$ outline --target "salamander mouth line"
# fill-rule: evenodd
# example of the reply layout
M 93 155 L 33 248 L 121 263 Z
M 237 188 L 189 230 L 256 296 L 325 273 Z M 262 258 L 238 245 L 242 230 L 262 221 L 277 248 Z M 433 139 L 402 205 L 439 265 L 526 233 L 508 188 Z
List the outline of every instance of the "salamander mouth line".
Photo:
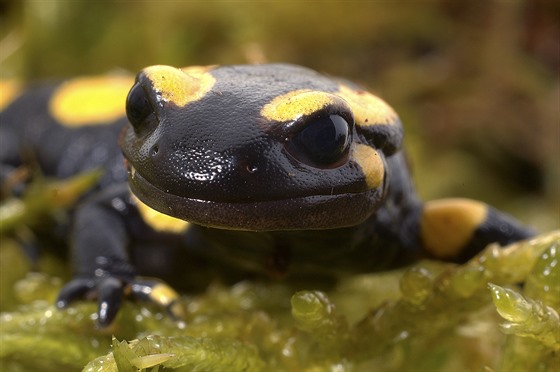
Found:
M 125 162 L 129 173 L 131 182 L 149 185 L 153 188 L 157 189 L 162 192 L 173 196 L 177 198 L 183 198 L 186 200 L 195 200 L 201 202 L 208 202 L 220 204 L 249 204 L 258 205 L 260 201 L 238 201 L 234 202 L 228 201 L 221 202 L 219 201 L 203 199 L 174 194 L 150 182 L 128 161 Z M 294 200 L 315 197 L 327 198 L 330 197 L 342 197 L 345 195 L 355 195 L 366 194 L 368 191 L 357 192 L 353 193 L 334 193 L 334 188 L 331 188 L 329 193 L 325 194 L 304 195 L 290 198 L 268 200 L 267 202 L 281 202 L 287 200 Z
M 353 226 L 363 222 L 376 210 L 384 198 L 380 189 L 374 189 L 363 192 L 328 195 L 320 195 L 302 196 L 277 200 L 271 200 L 244 202 L 232 202 L 207 200 L 175 195 L 155 186 L 146 180 L 134 167 L 129 166 L 129 188 L 138 199 L 151 208 L 164 214 L 200 225 L 231 230 L 257 231 L 292 230 L 315 230 L 339 228 Z M 294 218 L 295 210 L 300 218 Z

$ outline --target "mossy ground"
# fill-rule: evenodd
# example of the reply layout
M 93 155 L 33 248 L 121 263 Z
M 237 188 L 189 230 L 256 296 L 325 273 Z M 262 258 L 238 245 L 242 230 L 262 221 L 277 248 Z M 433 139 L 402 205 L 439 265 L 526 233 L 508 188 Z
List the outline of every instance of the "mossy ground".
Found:
M 107 329 L 97 329 L 95 323 L 96 304 L 89 302 L 77 303 L 68 310 L 60 311 L 51 305 L 63 281 L 46 274 L 27 274 L 23 279 L 7 278 L 7 270 L 2 269 L 2 282 L 10 280 L 18 306 L 1 314 L 0 360 L 5 371 L 60 370 L 115 371 L 156 370 L 161 366 L 192 371 L 255 371 L 266 370 L 289 371 L 438 371 L 461 370 L 517 371 L 554 371 L 560 361 L 560 264 L 560 232 L 552 232 L 504 249 L 490 246 L 476 258 L 461 266 L 432 262 L 421 262 L 412 267 L 397 271 L 343 278 L 330 292 L 307 290 L 294 292 L 284 284 L 246 281 L 230 286 L 214 283 L 203 293 L 194 296 L 184 295 L 181 300 L 185 310 L 184 320 L 173 321 L 158 309 L 148 304 L 126 302 L 116 321 Z M 2 254 L 17 255 L 17 246 L 2 244 Z

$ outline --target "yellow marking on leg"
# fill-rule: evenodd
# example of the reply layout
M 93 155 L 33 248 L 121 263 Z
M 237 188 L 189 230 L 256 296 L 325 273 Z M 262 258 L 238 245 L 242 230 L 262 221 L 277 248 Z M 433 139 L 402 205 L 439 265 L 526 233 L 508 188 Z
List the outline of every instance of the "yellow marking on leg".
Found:
M 467 199 L 443 199 L 427 202 L 424 206 L 420 226 L 420 235 L 425 250 L 435 257 L 443 259 L 449 259 L 457 256 L 460 252 L 471 239 L 476 229 L 485 221 L 488 210 L 487 205 L 481 202 Z
M 295 121 L 301 117 L 309 115 L 321 110 L 328 106 L 337 106 L 346 112 L 350 113 L 351 109 L 344 100 L 334 94 L 318 91 L 304 89 L 290 92 L 281 96 L 277 97 L 263 107 L 260 114 L 267 119 L 280 122 Z
M 341 84 L 337 94 L 348 102 L 353 111 L 356 124 L 361 126 L 380 125 L 390 125 L 396 123 L 398 120 L 398 116 L 391 106 L 390 106 L 380 98 L 366 91 L 360 90 L 355 90 Z
M 207 94 L 212 88 L 216 82 L 215 78 L 209 73 L 213 66 L 202 67 L 198 66 L 189 67 L 182 69 L 169 66 L 159 65 L 144 68 L 143 72 L 152 83 L 154 89 L 158 95 L 159 99 L 164 102 L 170 102 L 180 107 L 184 107 L 187 104 L 199 100 Z
M 360 167 L 365 176 L 366 182 L 369 189 L 379 188 L 383 184 L 385 170 L 383 161 L 379 153 L 371 147 L 363 144 L 357 144 L 352 148 L 351 157 Z
M 173 288 L 164 283 L 160 283 L 153 287 L 150 293 L 150 297 L 152 301 L 162 306 L 166 307 L 167 311 L 172 314 L 175 318 L 180 319 L 184 318 L 185 313 L 184 309 L 182 305 L 179 301 L 180 296 Z
M 133 194 L 132 198 L 136 204 L 143 220 L 156 231 L 175 233 L 183 233 L 189 228 L 189 222 L 167 215 L 153 209 L 141 201 L 135 196 Z
M 2 80 L 0 83 L 0 111 L 1 111 L 17 98 L 20 94 L 22 90 L 22 85 L 18 82 L 14 80 Z
M 67 126 L 74 127 L 89 124 L 108 124 L 125 115 L 125 103 L 128 92 L 135 81 L 130 77 L 118 76 L 105 76 L 103 77 L 90 77 L 74 79 L 63 84 L 55 93 L 50 101 L 49 106 L 52 116 L 62 124 Z
M 167 285 L 162 283 L 158 283 L 152 288 L 150 293 L 150 297 L 154 302 L 159 304 L 163 306 L 168 306 L 179 298 L 179 295 L 174 289 Z

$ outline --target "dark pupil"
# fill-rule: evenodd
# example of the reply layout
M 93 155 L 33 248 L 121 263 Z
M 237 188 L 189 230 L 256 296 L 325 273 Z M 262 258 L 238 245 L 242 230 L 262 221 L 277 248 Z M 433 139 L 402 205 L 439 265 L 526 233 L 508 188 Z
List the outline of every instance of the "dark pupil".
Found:
M 318 118 L 312 122 L 296 136 L 295 141 L 298 148 L 306 153 L 307 157 L 312 161 L 320 165 L 327 165 L 336 162 L 344 153 L 348 146 L 349 126 L 345 119 L 338 115 L 329 115 L 328 117 Z
M 131 124 L 137 129 L 142 122 L 151 114 L 152 110 L 150 105 L 147 100 L 146 95 L 142 87 L 137 83 L 133 87 L 130 91 L 127 98 L 126 106 L 126 110 L 127 116 Z

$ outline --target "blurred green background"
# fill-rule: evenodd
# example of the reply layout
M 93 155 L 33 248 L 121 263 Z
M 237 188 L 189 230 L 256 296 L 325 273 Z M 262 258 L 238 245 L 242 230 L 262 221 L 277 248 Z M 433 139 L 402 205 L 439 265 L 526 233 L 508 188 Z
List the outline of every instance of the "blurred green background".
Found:
M 186 65 L 286 62 L 304 65 L 326 73 L 357 81 L 386 99 L 400 114 L 406 127 L 406 141 L 417 185 L 423 198 L 462 196 L 484 200 L 514 214 L 524 221 L 542 230 L 560 226 L 560 45 L 560 3 L 546 0 L 468 2 L 451 0 L 423 1 L 209 1 L 42 0 L 13 1 L 1 0 L 0 5 L 0 72 L 2 78 L 14 77 L 25 80 L 104 73 L 119 70 L 134 72 L 150 64 Z

